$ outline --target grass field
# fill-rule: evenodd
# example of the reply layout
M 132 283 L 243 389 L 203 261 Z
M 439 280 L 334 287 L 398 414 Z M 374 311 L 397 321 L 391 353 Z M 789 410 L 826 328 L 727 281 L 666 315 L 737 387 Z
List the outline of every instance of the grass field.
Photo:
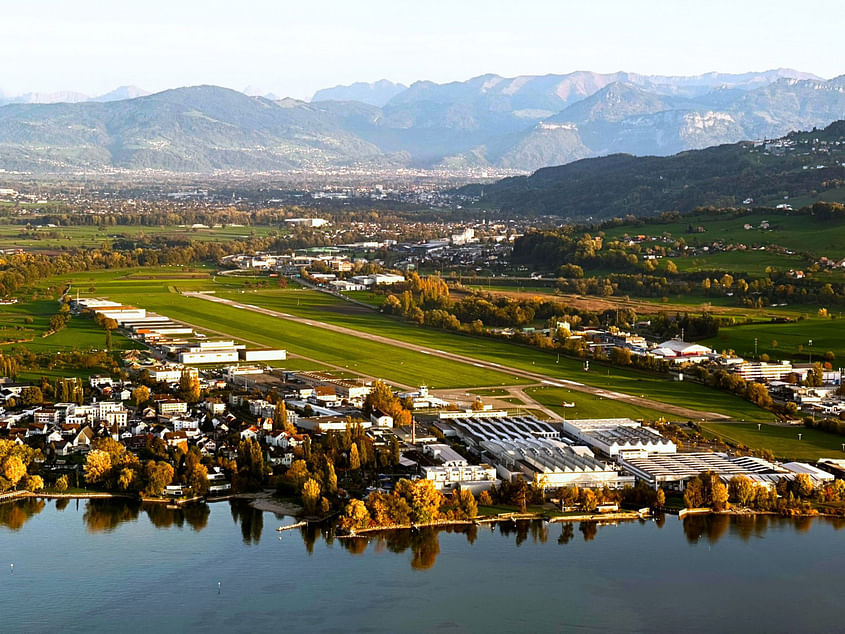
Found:
M 817 430 L 800 427 L 769 425 L 761 425 L 759 432 L 756 424 L 730 423 L 707 423 L 701 425 L 703 431 L 726 440 L 741 443 L 751 448 L 771 450 L 778 459 L 787 459 L 813 461 L 825 457 L 844 458 L 845 454 L 842 445 L 845 441 L 844 437 Z M 798 441 L 798 434 L 802 434 L 802 439 Z
M 772 421 L 770 414 L 737 397 L 693 383 L 681 384 L 652 374 L 595 364 L 589 373 L 584 372 L 580 361 L 554 355 L 531 347 L 484 337 L 474 337 L 420 327 L 350 304 L 330 295 L 300 288 L 243 291 L 246 280 L 234 277 L 184 278 L 185 271 L 202 271 L 202 267 L 160 267 L 148 269 L 88 272 L 47 280 L 44 287 L 69 281 L 85 295 L 103 296 L 154 311 L 213 332 L 224 333 L 251 345 L 283 346 L 291 352 L 324 363 L 411 386 L 425 384 L 434 388 L 502 386 L 528 382 L 503 371 L 494 371 L 464 363 L 428 356 L 401 349 L 401 342 L 423 345 L 519 369 L 538 372 L 688 408 L 715 412 L 750 421 Z M 393 346 L 363 340 L 354 336 L 331 333 L 312 327 L 180 295 L 178 290 L 215 290 L 220 296 L 395 339 L 399 345 Z
M 774 420 L 771 414 L 735 396 L 692 383 L 682 384 L 648 373 L 595 364 L 591 372 L 585 373 L 582 368 L 582 362 L 539 350 L 531 347 L 485 337 L 474 337 L 420 327 L 383 315 L 361 309 L 356 310 L 334 297 L 308 290 L 285 289 L 235 293 L 218 293 L 223 296 L 279 311 L 341 325 L 358 330 L 468 356 L 523 370 L 541 372 L 554 377 L 577 381 L 633 395 L 642 395 L 663 402 L 705 411 L 719 412 L 740 419 L 759 421 Z
M 679 272 L 720 271 L 742 274 L 748 277 L 761 277 L 765 275 L 767 267 L 782 271 L 789 269 L 802 269 L 808 265 L 807 259 L 794 255 L 783 255 L 768 251 L 729 251 L 705 255 L 699 255 L 692 257 L 685 257 L 671 258 Z
M 636 406 L 604 398 L 594 395 L 561 388 L 547 387 L 531 387 L 524 390 L 539 403 L 557 413 L 564 419 L 619 418 L 642 419 L 652 421 L 662 417 L 672 420 L 671 416 L 657 410 Z M 561 406 L 563 402 L 576 403 L 575 407 L 571 408 Z
M 798 322 L 779 324 L 753 324 L 721 328 L 718 335 L 701 343 L 720 351 L 731 349 L 741 356 L 754 358 L 754 341 L 756 337 L 758 354 L 766 353 L 773 359 L 793 359 L 803 362 L 809 361 L 811 350 L 814 361 L 823 361 L 826 351 L 832 351 L 835 356 L 834 367 L 838 367 L 836 359 L 841 364 L 845 359 L 845 321 L 838 319 L 806 319 Z M 811 339 L 813 344 L 809 345 Z
M 31 341 L 15 344 L 7 344 L 24 347 L 36 353 L 49 352 L 64 352 L 74 350 L 82 350 L 103 349 L 105 345 L 105 334 L 102 328 L 98 327 L 92 319 L 78 316 L 72 317 L 65 328 L 44 338 L 43 334 L 47 331 L 49 318 L 56 313 L 58 306 L 57 301 L 44 299 L 28 302 L 22 302 L 9 306 L 3 306 L 0 315 L 0 327 L 12 328 L 22 324 L 24 331 L 12 330 L 33 338 Z M 130 349 L 138 345 L 116 332 L 112 335 L 112 349 L 117 350 Z M 30 325 L 25 324 L 27 316 L 34 322 Z
M 331 333 L 311 327 L 222 305 L 180 295 L 169 288 L 197 290 L 210 288 L 233 291 L 243 285 L 243 279 L 217 276 L 216 281 L 202 279 L 174 280 L 126 279 L 126 271 L 71 278 L 75 283 L 93 283 L 96 294 L 148 309 L 198 326 L 212 332 L 224 333 L 251 345 L 283 346 L 293 353 L 369 375 L 383 378 L 412 386 L 424 384 L 434 388 L 485 386 L 524 383 L 525 381 L 506 373 L 488 370 L 467 364 L 431 357 L 424 358 L 418 353 L 363 340 L 352 336 Z M 319 305 L 323 303 L 340 301 L 324 294 L 311 291 L 278 291 L 301 299 L 304 305 Z M 244 298 L 238 291 L 231 295 Z
M 660 237 L 667 234 L 675 238 L 683 237 L 689 245 L 704 245 L 717 241 L 729 243 L 743 243 L 749 246 L 778 245 L 792 250 L 813 253 L 818 256 L 826 255 L 831 258 L 845 258 L 845 221 L 817 221 L 805 216 L 790 216 L 772 211 L 764 212 L 751 212 L 739 217 L 710 216 L 702 214 L 685 216 L 675 223 L 648 225 L 638 227 L 628 226 L 609 228 L 606 232 L 608 238 L 618 238 L 626 234 Z M 689 225 L 705 227 L 704 233 L 688 233 Z M 768 231 L 757 228 L 764 219 L 771 223 Z M 749 230 L 744 230 L 744 224 L 749 224 L 756 228 Z
M 93 226 L 41 227 L 27 232 L 24 225 L 8 224 L 0 224 L 0 247 L 22 247 L 28 250 L 57 249 L 74 247 L 87 248 L 109 244 L 118 239 L 136 239 L 142 236 L 151 237 L 155 236 L 178 240 L 195 240 L 199 241 L 244 239 L 253 235 L 264 236 L 273 231 L 284 232 L 284 229 L 269 226 L 241 227 L 230 226 L 213 228 L 200 228 L 182 227 L 174 225 L 166 226 L 113 226 L 101 228 Z

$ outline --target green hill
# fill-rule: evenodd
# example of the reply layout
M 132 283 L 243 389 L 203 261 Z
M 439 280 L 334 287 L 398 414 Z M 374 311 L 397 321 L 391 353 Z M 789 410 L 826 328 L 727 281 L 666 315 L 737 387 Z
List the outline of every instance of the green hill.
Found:
M 461 191 L 469 196 L 479 196 L 479 205 L 496 207 L 511 214 L 534 215 L 555 215 L 571 218 L 608 218 L 629 215 L 649 215 L 671 210 L 686 211 L 705 206 L 728 207 L 787 204 L 797 198 L 803 206 L 817 199 L 829 201 L 845 201 L 845 121 L 836 121 L 823 130 L 791 133 L 785 137 L 765 142 L 743 142 L 684 152 L 666 157 L 638 157 L 620 154 L 578 161 L 567 165 L 542 169 L 529 176 L 504 179 L 493 185 L 464 187 Z

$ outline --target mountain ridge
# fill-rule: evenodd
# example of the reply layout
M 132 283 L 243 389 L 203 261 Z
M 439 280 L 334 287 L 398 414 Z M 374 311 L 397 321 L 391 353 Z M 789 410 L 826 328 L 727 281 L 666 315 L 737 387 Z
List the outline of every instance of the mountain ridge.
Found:
M 62 171 L 78 169 L 157 169 L 181 171 L 280 170 L 336 166 L 442 168 L 499 168 L 530 172 L 539 168 L 607 154 L 665 155 L 748 139 L 773 138 L 795 130 L 823 126 L 845 116 L 845 75 L 824 81 L 786 68 L 762 73 L 712 74 L 689 78 L 581 71 L 567 74 L 505 78 L 488 73 L 463 82 L 417 82 L 407 87 L 387 81 L 352 85 L 370 95 L 379 86 L 387 92 L 372 100 L 383 104 L 321 98 L 352 95 L 349 91 L 321 92 L 322 97 L 309 102 L 267 94 L 263 97 L 214 86 L 191 86 L 149 94 L 128 86 L 91 100 L 46 104 L 14 103 L 0 106 L 0 169 L 23 171 Z

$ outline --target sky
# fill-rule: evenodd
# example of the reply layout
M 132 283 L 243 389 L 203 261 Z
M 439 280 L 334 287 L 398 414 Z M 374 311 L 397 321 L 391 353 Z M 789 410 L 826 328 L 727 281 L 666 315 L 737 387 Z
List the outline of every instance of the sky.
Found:
M 346 0 L 236 0 L 31 0 L 4 2 L 0 40 L 0 91 L 7 95 L 71 90 L 97 96 L 125 84 L 155 91 L 186 85 L 213 84 L 241 90 L 249 86 L 281 96 L 309 99 L 316 89 L 359 81 L 373 81 L 384 78 L 408 84 L 417 80 L 456 81 L 487 73 L 509 76 L 590 70 L 600 72 L 628 71 L 646 74 L 687 75 L 711 71 L 742 72 L 788 67 L 829 78 L 845 73 L 841 44 L 845 15 L 838 0 L 747 0 L 665 1 L 609 0 Z

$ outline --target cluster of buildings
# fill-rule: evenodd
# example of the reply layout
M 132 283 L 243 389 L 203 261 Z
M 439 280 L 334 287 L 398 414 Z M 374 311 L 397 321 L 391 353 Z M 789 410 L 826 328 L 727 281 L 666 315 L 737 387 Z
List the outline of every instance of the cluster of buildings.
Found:
M 128 337 L 146 344 L 166 358 L 171 358 L 185 365 L 219 364 L 223 363 L 269 361 L 282 361 L 286 359 L 286 351 L 282 349 L 247 349 L 245 345 L 236 343 L 231 340 L 211 340 L 201 333 L 196 333 L 192 327 L 138 307 L 124 305 L 114 301 L 96 298 L 78 298 L 71 300 L 71 309 L 76 312 L 87 310 L 109 319 L 113 319 L 126 333 Z
M 474 412 L 452 417 L 445 413 L 435 425 L 445 437 L 456 439 L 481 462 L 476 472 L 460 471 L 461 458 L 452 454 L 439 466 L 422 468 L 424 475 L 444 490 L 466 486 L 475 491 L 493 484 L 498 480 L 526 479 L 550 489 L 566 486 L 620 488 L 641 481 L 654 488 L 683 490 L 686 482 L 706 471 L 714 472 L 727 483 L 735 475 L 746 475 L 757 485 L 772 487 L 781 479 L 793 480 L 799 473 L 807 474 L 816 486 L 834 479 L 830 469 L 799 462 L 779 464 L 757 458 L 714 453 L 679 453 L 675 444 L 655 430 L 630 419 L 590 419 L 547 422 L 528 416 L 509 416 L 502 412 Z

